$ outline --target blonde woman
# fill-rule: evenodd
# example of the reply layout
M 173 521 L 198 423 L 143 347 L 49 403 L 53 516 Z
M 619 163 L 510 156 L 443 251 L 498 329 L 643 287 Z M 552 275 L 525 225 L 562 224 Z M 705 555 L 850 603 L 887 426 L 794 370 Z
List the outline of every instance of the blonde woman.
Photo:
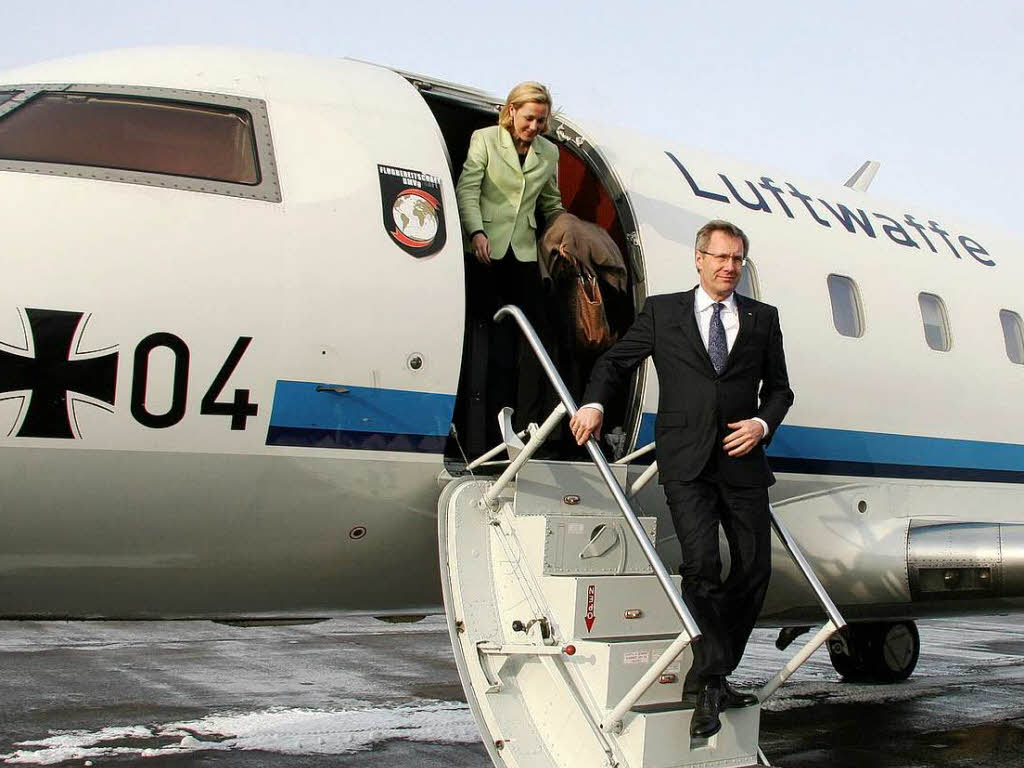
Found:
M 498 125 L 474 131 L 457 188 L 459 212 L 467 238 L 467 249 L 480 263 L 487 264 L 510 256 L 523 263 L 536 262 L 536 207 L 548 221 L 563 210 L 557 183 L 558 148 L 540 134 L 546 130 L 551 113 L 552 101 L 549 90 L 540 83 L 529 81 L 514 86 L 501 110 Z
M 529 81 L 514 86 L 500 112 L 498 125 L 474 131 L 456 191 L 460 216 L 465 236 L 470 311 L 481 323 L 503 304 L 519 305 L 544 339 L 547 332 L 546 314 L 537 262 L 537 209 L 547 223 L 564 210 L 557 183 L 558 147 L 541 135 L 547 130 L 553 104 L 549 89 L 540 83 Z M 542 372 L 513 322 L 505 322 L 497 326 L 489 323 L 485 409 L 490 443 L 497 434 L 495 417 L 498 409 L 509 404 L 516 408 L 516 426 L 543 419 L 543 410 L 551 400 Z

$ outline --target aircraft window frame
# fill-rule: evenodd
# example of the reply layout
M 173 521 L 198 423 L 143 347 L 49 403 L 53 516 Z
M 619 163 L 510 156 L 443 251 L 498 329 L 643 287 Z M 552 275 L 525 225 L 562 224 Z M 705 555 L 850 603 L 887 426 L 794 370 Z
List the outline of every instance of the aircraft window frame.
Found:
M 0 170 L 136 184 L 186 191 L 198 192 L 277 203 L 283 202 L 267 109 L 264 100 L 215 93 L 177 89 L 106 84 L 64 84 L 0 85 L 0 93 L 13 92 L 14 97 L 0 104 L 0 118 L 27 103 L 37 95 L 45 93 L 76 93 L 100 96 L 127 97 L 245 111 L 251 116 L 257 170 L 260 178 L 257 184 L 214 180 L 150 172 L 81 165 L 0 159 Z
M 859 287 L 854 279 L 848 276 L 835 273 L 831 273 L 826 277 L 826 282 L 830 304 L 833 326 L 840 335 L 849 338 L 863 338 L 866 329 L 865 314 L 863 308 Z M 840 288 L 847 289 L 848 298 L 844 307 L 837 307 L 837 297 L 835 291 Z M 845 313 L 840 316 L 840 310 Z
M 740 281 L 737 283 L 736 292 L 744 296 L 757 300 L 761 300 L 761 293 L 757 269 L 753 261 L 748 257 L 742 269 Z M 748 287 L 749 291 L 742 290 L 744 287 Z
M 999 313 L 1000 322 L 1002 329 L 1007 356 L 1011 363 L 1024 366 L 1024 322 L 1018 312 L 1002 308 Z
M 580 158 L 593 172 L 612 200 L 627 243 L 627 250 L 623 255 L 629 262 L 632 278 L 634 312 L 638 315 L 648 296 L 646 264 L 635 210 L 623 183 L 612 165 L 581 129 L 561 115 L 555 115 L 549 124 L 547 138 Z M 651 366 L 641 364 L 635 373 L 626 401 L 628 418 L 623 426 L 627 436 L 626 446 L 636 447 L 643 421 L 642 405 Z M 485 104 L 498 112 L 502 106 L 500 102 L 489 101 Z
M 920 292 L 917 297 L 922 320 L 922 327 L 927 345 L 930 349 L 940 352 L 947 352 L 952 349 L 953 343 L 950 320 L 946 306 L 942 298 L 936 294 L 928 292 Z M 931 308 L 937 312 L 940 321 L 938 325 L 927 323 L 925 301 L 935 300 Z M 943 336 L 941 340 L 943 346 L 935 346 L 934 341 L 940 341 L 929 336 L 929 327 L 941 329 Z
M 612 201 L 627 244 L 625 256 L 629 263 L 632 280 L 632 293 L 634 312 L 639 312 L 647 297 L 646 268 L 639 228 L 633 205 L 620 178 L 603 154 L 579 128 L 562 116 L 555 114 L 552 118 L 545 136 L 554 143 L 580 160 L 592 171 Z M 492 121 L 504 102 L 485 92 L 399 70 L 394 70 L 418 90 L 427 103 L 433 100 L 453 103 L 489 116 Z M 635 446 L 643 423 L 642 403 L 651 366 L 638 366 L 627 399 L 627 421 L 623 426 L 627 435 L 626 446 Z M 447 143 L 442 141 L 450 172 L 456 178 L 459 169 L 452 166 L 452 160 Z

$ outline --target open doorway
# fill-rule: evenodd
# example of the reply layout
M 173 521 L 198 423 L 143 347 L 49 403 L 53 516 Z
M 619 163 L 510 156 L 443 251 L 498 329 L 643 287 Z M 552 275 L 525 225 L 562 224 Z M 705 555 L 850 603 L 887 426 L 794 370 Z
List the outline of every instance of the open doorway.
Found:
M 566 130 L 560 127 L 556 135 L 548 135 L 559 147 L 559 188 L 566 211 L 607 231 L 622 255 L 628 273 L 624 292 L 603 283 L 601 287 L 610 328 L 619 337 L 629 328 L 644 294 L 626 232 L 634 230 L 632 218 L 620 194 L 618 201 L 609 190 L 610 175 L 586 151 L 582 142 L 562 140 Z M 487 402 L 486 372 L 488 351 L 485 329 L 479 326 L 491 321 L 474 317 L 467 311 L 462 367 L 453 420 L 454 432 L 447 445 L 446 460 L 456 468 L 494 446 L 493 429 L 487 426 L 496 422 L 499 405 Z M 464 163 L 472 132 L 497 123 L 495 105 L 483 100 L 478 104 L 422 92 L 440 128 L 452 167 L 452 178 L 457 182 Z M 579 401 L 593 366 L 599 356 L 574 347 L 565 319 L 545 341 L 548 351 L 573 397 Z M 623 455 L 639 415 L 638 382 L 627 392 L 623 392 L 617 402 L 604 404 L 606 410 L 603 446 L 608 457 Z M 566 424 L 563 433 L 550 441 L 547 459 L 586 460 L 585 451 L 573 445 Z M 551 295 L 545 296 L 552 313 L 569 312 L 564 305 L 567 283 L 547 285 Z M 557 401 L 551 392 L 551 406 Z

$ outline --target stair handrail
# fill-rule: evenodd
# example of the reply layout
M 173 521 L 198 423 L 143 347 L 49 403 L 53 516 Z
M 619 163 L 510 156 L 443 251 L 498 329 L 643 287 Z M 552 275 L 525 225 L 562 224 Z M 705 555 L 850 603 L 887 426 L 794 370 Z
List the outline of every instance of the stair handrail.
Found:
M 792 535 L 783 524 L 769 503 L 770 522 L 773 528 L 790 557 L 799 568 L 815 594 L 816 598 L 836 630 L 843 628 L 847 623 L 819 579 Z M 627 493 L 627 497 L 633 497 L 657 473 L 657 461 L 647 467 L 640 477 L 634 482 Z M 619 460 L 616 464 L 624 464 L 642 455 L 654 445 L 650 443 Z
M 832 624 L 838 629 L 845 627 L 847 623 L 819 579 L 792 535 L 783 524 L 770 503 L 769 510 L 772 526 L 790 556 L 801 571 L 814 592 L 819 603 L 826 613 Z
M 610 465 L 592 436 L 586 443 L 587 450 L 625 518 L 668 599 L 682 622 L 689 640 L 681 634 L 605 719 L 601 728 L 621 727 L 621 717 L 653 682 L 653 678 L 662 671 L 688 643 L 700 637 L 699 627 L 679 593 L 675 589 L 664 565 L 636 517 L 625 494 L 612 473 Z M 758 691 L 758 698 L 762 702 L 776 691 L 829 637 L 848 625 L 791 534 L 769 504 L 770 522 L 780 541 L 811 587 L 828 620 L 808 643 L 770 680 Z M 578 408 L 532 326 L 521 310 L 513 305 L 503 305 L 494 316 L 494 321 L 499 322 L 506 317 L 512 317 L 520 327 L 570 418 L 576 414 Z M 528 445 L 488 493 L 496 495 L 530 457 L 561 416 L 557 407 L 544 425 L 536 445 Z M 657 472 L 654 461 L 630 489 L 629 496 L 633 496 Z M 624 464 L 652 450 L 653 443 L 637 450 L 617 462 Z
M 759 701 L 763 703 L 770 696 L 820 647 L 836 632 L 844 628 L 847 624 L 831 597 L 821 582 L 792 535 L 775 512 L 773 507 L 769 503 L 769 511 L 771 524 L 790 557 L 800 570 L 813 591 L 819 603 L 829 619 L 818 631 L 783 667 L 775 676 L 765 683 L 757 694 Z
M 626 465 L 654 450 L 656 444 L 652 441 L 641 447 L 613 462 L 613 465 Z
M 769 697 L 833 634 L 846 626 L 846 622 L 792 535 L 775 512 L 773 507 L 769 504 L 770 522 L 778 538 L 807 581 L 828 618 L 827 622 L 758 692 L 759 701 L 763 702 Z M 627 494 L 629 498 L 635 497 L 638 492 L 657 472 L 657 463 L 655 460 L 632 485 Z
M 507 448 L 507 443 L 503 442 L 498 444 L 480 456 L 466 464 L 465 470 L 471 471 L 484 464 L 503 452 Z M 529 430 L 523 430 L 515 434 L 520 440 L 529 434 Z
M 586 444 L 586 448 L 634 535 L 669 601 L 682 623 L 691 642 L 702 635 L 695 620 L 672 581 L 664 565 L 632 509 L 609 464 L 595 439 L 591 437 Z M 570 419 L 576 414 L 578 407 L 546 351 L 536 332 L 523 312 L 515 305 L 503 305 L 494 316 L 494 321 L 499 322 L 507 317 L 514 318 L 526 338 L 558 396 Z

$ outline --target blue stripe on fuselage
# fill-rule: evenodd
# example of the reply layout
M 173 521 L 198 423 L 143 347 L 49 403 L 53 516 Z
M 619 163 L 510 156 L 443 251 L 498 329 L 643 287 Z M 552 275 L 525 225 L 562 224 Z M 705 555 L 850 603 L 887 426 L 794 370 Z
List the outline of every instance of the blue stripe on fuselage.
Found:
M 454 395 L 309 382 L 279 380 L 276 384 L 274 400 L 266 444 L 312 447 L 425 452 L 443 452 L 455 402 Z
M 778 471 L 863 476 L 1014 482 L 1024 482 L 1024 445 L 943 438 L 785 425 L 779 427 L 767 450 L 772 467 Z M 654 440 L 655 414 L 643 413 L 637 446 L 642 446 Z
M 278 380 L 267 438 L 268 445 L 432 453 L 443 453 L 455 402 L 455 395 L 308 382 Z M 781 425 L 767 451 L 775 471 L 813 474 L 1024 483 L 1024 445 L 798 426 Z M 641 447 L 654 439 L 655 414 L 643 413 L 637 444 Z M 337 387 L 348 391 L 343 393 L 331 390 Z

